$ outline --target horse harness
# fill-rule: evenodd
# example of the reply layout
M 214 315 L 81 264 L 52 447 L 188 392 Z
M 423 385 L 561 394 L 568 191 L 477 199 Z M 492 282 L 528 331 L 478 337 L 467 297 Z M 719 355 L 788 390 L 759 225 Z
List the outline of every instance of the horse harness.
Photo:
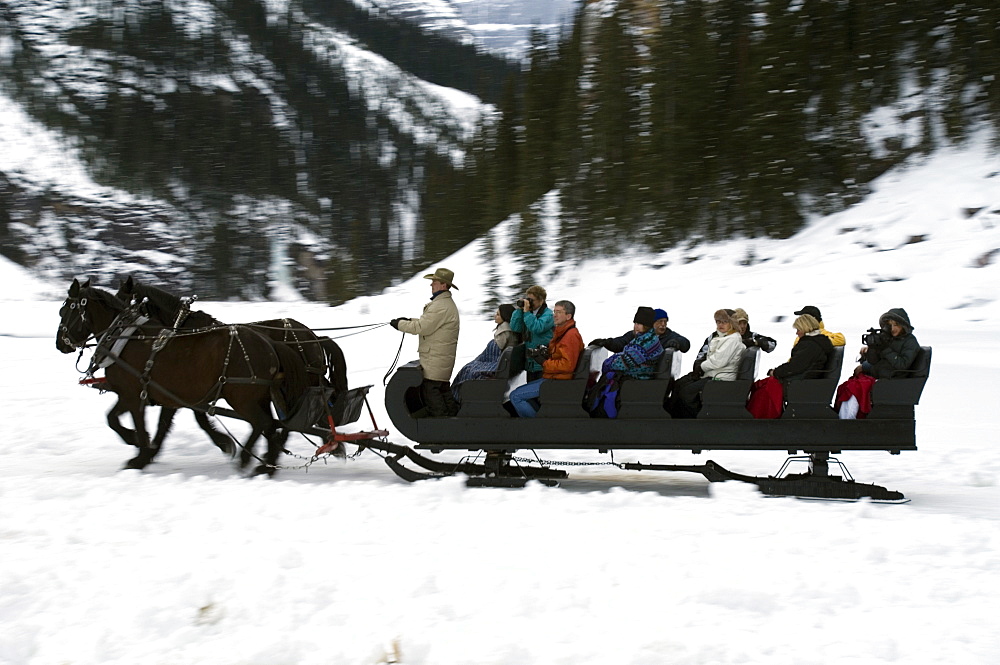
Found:
M 228 369 L 233 351 L 234 339 L 238 341 L 246 366 L 252 370 L 252 364 L 237 325 L 228 325 L 229 341 L 221 372 L 218 380 L 205 397 L 196 404 L 189 404 L 151 378 L 157 356 L 174 337 L 205 333 L 216 328 L 179 332 L 174 328 L 163 327 L 155 337 L 133 333 L 149 320 L 134 306 L 121 311 L 98 341 L 92 360 L 86 374 L 90 377 L 99 369 L 116 364 L 140 381 L 140 400 L 143 407 L 149 403 L 149 387 L 154 388 L 171 399 L 187 407 L 205 411 L 209 415 L 213 415 L 226 383 L 274 386 L 274 380 L 260 378 L 253 375 L 249 377 L 228 377 Z M 121 354 L 129 341 L 153 339 L 150 352 L 141 372 L 123 360 Z M 86 297 L 80 303 L 82 320 L 85 311 Z M 198 405 L 206 403 L 209 407 L 200 409 Z M 178 316 L 178 323 L 187 317 Z

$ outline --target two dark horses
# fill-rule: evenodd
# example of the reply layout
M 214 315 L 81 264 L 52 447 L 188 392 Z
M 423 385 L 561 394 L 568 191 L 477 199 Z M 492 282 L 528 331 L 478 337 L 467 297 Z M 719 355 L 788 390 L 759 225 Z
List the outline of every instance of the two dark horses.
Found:
M 83 347 L 91 337 L 102 338 L 97 353 L 109 357 L 105 372 L 107 388 L 118 395 L 118 401 L 108 414 L 108 425 L 139 452 L 125 467 L 143 469 L 158 453 L 178 408 L 192 408 L 199 424 L 225 453 L 234 453 L 234 441 L 214 428 L 206 413 L 223 398 L 239 418 L 250 424 L 251 432 L 240 452 L 241 467 L 249 463 L 255 441 L 263 434 L 269 446 L 255 473 L 273 474 L 288 433 L 271 415 L 271 404 L 280 415 L 300 402 L 310 387 L 323 386 L 336 394 L 348 388 L 343 354 L 332 340 L 321 338 L 300 323 L 284 319 L 247 324 L 226 325 L 201 312 L 192 312 L 177 325 L 183 301 L 167 292 L 138 284 L 129 278 L 118 293 L 134 303 L 130 304 L 107 291 L 74 280 L 60 314 L 61 320 L 56 345 L 64 354 Z M 144 408 L 153 403 L 162 407 L 157 434 L 151 439 L 145 427 Z M 135 431 L 123 427 L 118 418 L 127 411 L 135 422 Z M 118 339 L 126 340 L 121 348 L 113 343 Z

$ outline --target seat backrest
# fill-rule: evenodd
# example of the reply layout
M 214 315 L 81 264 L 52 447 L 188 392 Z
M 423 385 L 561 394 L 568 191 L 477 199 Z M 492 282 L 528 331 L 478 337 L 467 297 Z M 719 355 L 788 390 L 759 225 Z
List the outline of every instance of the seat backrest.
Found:
M 839 379 L 842 367 L 845 346 L 835 346 L 829 355 L 823 369 L 819 370 L 811 370 L 805 373 L 804 378 L 811 379 Z
M 929 368 L 931 363 L 932 347 L 926 346 L 921 346 L 910 367 L 906 370 L 898 370 L 894 373 L 892 378 L 925 378 L 929 376 Z
M 658 359 L 651 378 L 656 379 L 671 379 L 674 375 L 674 357 L 680 353 L 672 348 L 666 348 L 664 352 Z
M 913 406 L 919 403 L 919 399 L 928 377 L 932 351 L 932 347 L 921 347 L 909 370 L 896 371 L 891 378 L 877 380 L 872 389 L 871 397 L 873 408 L 868 418 L 913 418 Z
M 737 380 L 745 380 L 754 381 L 756 377 L 760 359 L 760 348 L 755 346 L 747 348 L 743 351 L 737 372 Z
M 591 347 L 589 346 L 584 348 L 578 360 L 573 376 L 574 379 L 588 379 L 592 371 L 595 371 L 592 367 L 592 362 L 596 360 L 599 356 L 595 356 L 595 352 L 599 351 L 606 351 L 601 347 Z M 596 371 L 600 371 L 600 364 L 598 364 Z
M 525 361 L 525 346 L 523 343 L 505 348 L 501 353 L 496 370 L 494 374 L 494 378 L 499 379 L 509 379 L 514 377 L 521 373 L 524 369 Z

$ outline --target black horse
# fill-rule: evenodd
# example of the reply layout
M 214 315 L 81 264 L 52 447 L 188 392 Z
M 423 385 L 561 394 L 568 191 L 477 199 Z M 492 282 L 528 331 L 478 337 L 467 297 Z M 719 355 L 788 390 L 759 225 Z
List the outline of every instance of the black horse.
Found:
M 311 385 L 325 385 L 332 388 L 334 398 L 348 389 L 345 357 L 341 348 L 330 337 L 320 336 L 296 319 L 282 318 L 249 323 L 245 324 L 273 341 L 287 344 L 299 354 L 312 378 Z M 163 325 L 183 329 L 202 329 L 228 325 L 199 310 L 190 311 L 187 303 L 179 297 L 160 288 L 141 283 L 130 276 L 122 282 L 116 295 L 123 302 L 139 303 L 149 318 Z
M 289 403 L 288 407 L 292 412 L 299 408 L 306 410 L 306 420 L 312 415 L 314 422 L 299 421 L 300 426 L 329 426 L 327 409 L 308 408 L 334 404 L 338 396 L 347 392 L 348 386 L 345 357 L 341 348 L 330 337 L 320 336 L 296 319 L 282 318 L 244 324 L 278 344 L 284 345 L 299 355 L 306 368 L 310 394 L 299 403 Z M 190 309 L 190 302 L 160 288 L 142 283 L 129 276 L 122 282 L 116 295 L 121 300 L 139 307 L 152 321 L 179 330 L 205 330 L 228 325 L 202 311 Z M 220 448 L 228 441 L 228 437 L 217 430 L 203 413 L 195 412 L 196 421 Z M 160 426 L 168 431 L 171 424 L 167 414 L 161 414 Z M 338 446 L 332 453 L 337 456 L 345 456 L 344 446 Z M 244 449 L 241 454 L 246 457 L 249 452 Z
M 56 340 L 56 347 L 65 354 L 80 348 L 92 337 L 103 337 L 97 351 L 111 360 L 104 370 L 108 388 L 118 395 L 119 401 L 108 415 L 109 425 L 126 440 L 139 448 L 139 453 L 126 463 L 126 468 L 141 469 L 150 463 L 159 451 L 169 425 L 161 426 L 152 442 L 145 427 L 145 407 L 152 403 L 161 405 L 170 416 L 179 408 L 191 408 L 202 414 L 222 398 L 231 406 L 236 415 L 250 424 L 251 432 L 243 447 L 242 465 L 247 465 L 254 441 L 263 434 L 268 442 L 268 451 L 255 473 L 273 474 L 287 433 L 279 433 L 271 412 L 271 402 L 284 406 L 287 401 L 300 399 L 307 385 L 305 368 L 299 356 L 283 345 L 274 343 L 249 327 L 236 325 L 179 333 L 135 318 L 137 313 L 111 293 L 74 280 L 60 312 L 60 325 Z M 112 417 L 127 411 L 132 415 L 136 430 L 124 434 L 112 425 Z M 118 338 L 125 339 L 124 347 L 112 344 Z

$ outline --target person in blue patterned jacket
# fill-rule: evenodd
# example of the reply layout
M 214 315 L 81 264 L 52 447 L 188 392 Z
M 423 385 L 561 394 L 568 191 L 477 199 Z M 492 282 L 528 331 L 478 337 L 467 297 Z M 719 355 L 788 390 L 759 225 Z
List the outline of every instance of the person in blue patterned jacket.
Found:
M 651 377 L 658 361 L 664 350 L 659 337 L 653 327 L 655 312 L 651 307 L 639 307 L 634 318 L 634 337 L 624 347 L 621 351 L 610 356 L 603 365 L 605 369 L 618 372 L 630 378 L 647 379 Z
M 634 318 L 634 336 L 621 351 L 608 357 L 602 365 L 602 377 L 591 389 L 585 399 L 585 406 L 593 417 L 617 418 L 618 402 L 618 394 L 622 381 L 626 379 L 648 379 L 652 377 L 658 361 L 665 351 L 653 326 L 656 316 L 655 311 L 649 307 L 639 307 Z
M 690 349 L 690 341 L 675 331 L 669 328 L 668 324 L 669 320 L 667 312 L 662 309 L 655 309 L 653 328 L 659 338 L 661 344 L 664 349 L 673 348 L 683 353 Z M 633 329 L 616 338 L 599 338 L 590 342 L 589 346 L 600 346 L 614 353 L 622 352 L 628 343 L 634 340 L 639 334 Z

